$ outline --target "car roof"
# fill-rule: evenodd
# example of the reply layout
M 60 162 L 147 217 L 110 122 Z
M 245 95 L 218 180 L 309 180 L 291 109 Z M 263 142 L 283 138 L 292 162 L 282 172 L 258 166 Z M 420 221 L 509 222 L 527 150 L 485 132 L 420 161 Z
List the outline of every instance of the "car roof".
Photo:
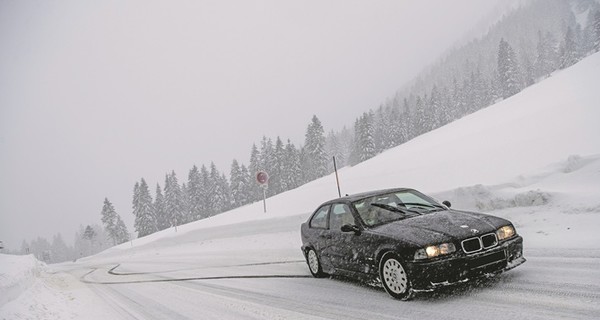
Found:
M 323 205 L 328 204 L 340 202 L 352 202 L 363 199 L 371 197 L 377 195 L 384 194 L 401 191 L 414 190 L 410 188 L 389 188 L 391 189 L 386 189 L 370 191 L 349 195 L 339 198 L 333 199 L 323 203 Z

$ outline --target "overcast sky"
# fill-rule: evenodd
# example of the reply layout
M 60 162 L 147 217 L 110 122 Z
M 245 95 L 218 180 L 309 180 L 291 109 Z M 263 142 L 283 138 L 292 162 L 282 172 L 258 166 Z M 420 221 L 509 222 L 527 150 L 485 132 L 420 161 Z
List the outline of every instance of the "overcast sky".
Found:
M 163 185 L 165 172 L 175 169 L 181 183 L 192 166 L 215 162 L 220 170 L 228 173 L 232 158 L 247 164 L 251 145 L 263 136 L 289 138 L 298 145 L 303 143 L 305 129 L 314 113 L 319 117 L 327 131 L 351 125 L 359 114 L 378 105 L 459 40 L 494 9 L 497 1 L 464 0 L 454 1 L 279 1 L 0 1 L 0 239 L 11 249 L 18 249 L 22 240 L 43 236 L 50 240 L 59 231 L 70 244 L 79 224 L 99 223 L 104 196 L 109 198 L 132 232 L 131 197 L 134 183 L 142 177 L 149 181 L 153 193 L 157 182 Z

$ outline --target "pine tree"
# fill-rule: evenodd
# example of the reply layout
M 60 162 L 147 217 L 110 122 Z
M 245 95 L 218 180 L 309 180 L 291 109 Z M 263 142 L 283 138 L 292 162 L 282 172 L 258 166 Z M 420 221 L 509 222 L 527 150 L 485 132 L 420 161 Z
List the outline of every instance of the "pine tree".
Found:
M 230 210 L 232 207 L 233 199 L 232 201 L 231 188 L 229 182 L 227 178 L 224 173 L 221 173 L 221 176 L 219 182 L 223 195 L 224 203 L 223 207 L 222 207 L 220 212 L 224 212 Z
M 136 183 L 134 188 L 133 207 L 133 211 L 135 218 L 134 225 L 135 229 L 138 233 L 138 237 L 142 237 L 153 233 L 158 230 L 151 197 L 148 188 L 146 181 L 142 178 L 140 183 Z
M 304 148 L 306 153 L 307 166 L 306 177 L 308 181 L 311 181 L 321 177 L 327 174 L 328 164 L 327 155 L 325 151 L 325 139 L 323 126 L 317 116 L 313 115 L 311 122 L 308 126 L 306 131 Z
M 427 119 L 425 107 L 423 100 L 420 96 L 417 96 L 416 100 L 415 109 L 415 119 L 414 126 L 415 126 L 414 130 L 415 136 L 418 136 L 426 132 L 427 132 Z
M 299 152 L 288 138 L 285 148 L 284 168 L 283 171 L 285 183 L 287 187 L 287 191 L 293 189 L 301 185 L 302 181 L 302 172 Z
M 286 190 L 287 190 L 286 182 L 283 179 L 285 155 L 283 142 L 281 141 L 280 137 L 277 137 L 274 148 L 272 157 L 271 170 L 269 181 L 269 189 L 271 189 L 273 194 L 278 194 Z
M 546 32 L 544 35 L 541 31 L 538 31 L 538 36 L 537 53 L 536 60 L 534 64 L 534 76 L 537 78 L 543 78 L 549 75 L 553 71 L 555 70 L 557 56 L 556 49 L 556 42 L 554 38 L 550 32 Z
M 411 111 L 411 108 L 409 104 L 408 99 L 404 98 L 403 103 L 402 110 L 400 115 L 401 119 L 401 135 L 402 139 L 401 142 L 403 143 L 412 139 L 415 135 L 415 128 L 414 117 Z
M 386 110 L 383 105 L 380 105 L 378 109 L 374 113 L 374 120 L 373 118 L 374 126 L 374 134 L 373 134 L 375 146 L 375 152 L 380 153 L 387 149 L 390 143 L 389 141 L 391 134 L 390 135 L 389 117 Z
M 214 215 L 225 211 L 229 209 L 230 203 L 230 197 L 226 178 L 220 174 L 214 163 L 211 163 L 209 181 L 210 181 L 209 188 L 209 196 L 211 207 L 211 213 Z
M 83 234 L 83 238 L 87 240 L 91 241 L 96 237 L 96 233 L 90 225 L 87 225 Z
M 425 113 L 426 117 L 426 126 L 428 132 L 439 127 L 443 125 L 444 121 L 443 119 L 442 102 L 442 98 L 438 89 L 437 85 L 434 85 L 431 92 L 429 101 L 428 105 L 429 105 L 428 111 Z
M 402 129 L 403 125 L 403 121 L 400 110 L 400 106 L 394 105 L 391 109 L 389 115 L 389 132 L 390 136 L 389 140 L 389 144 L 386 148 L 391 148 L 399 145 L 405 142 L 406 138 Z
M 165 183 L 165 191 L 164 189 L 166 215 L 170 220 L 172 226 L 178 226 L 189 222 L 189 218 L 187 215 L 185 210 L 184 195 L 175 173 L 173 170 L 169 175 L 168 173 Z
M 261 143 L 259 162 L 259 169 L 268 173 L 271 173 L 272 166 L 273 160 L 273 144 L 271 139 L 263 136 Z
M 188 175 L 188 186 L 189 207 L 190 221 L 194 221 L 198 220 L 202 218 L 202 211 L 204 198 L 202 192 L 202 185 L 201 176 L 199 170 L 195 164 L 190 171 Z
M 249 166 L 248 168 L 251 179 L 250 188 L 250 198 L 251 202 L 257 201 L 262 198 L 262 190 L 260 186 L 255 182 L 255 178 L 257 173 L 262 170 L 260 162 L 261 156 L 256 144 L 253 144 L 251 150 Z
M 336 164 L 338 167 L 342 167 L 345 161 L 345 156 L 343 153 L 342 147 L 338 138 L 337 134 L 332 130 L 328 134 L 326 140 L 326 151 L 328 159 L 336 158 Z M 333 171 L 333 164 L 330 160 L 330 166 L 328 171 Z
M 50 263 L 52 259 L 51 254 L 51 244 L 46 239 L 42 237 L 38 237 L 36 240 L 32 241 L 31 246 L 31 253 L 35 255 L 38 260 L 43 261 L 47 263 Z M 95 234 L 90 233 L 91 238 L 89 238 L 90 244 L 94 240 Z
M 111 202 L 106 198 L 105 198 L 101 214 L 102 217 L 101 220 L 104 225 L 105 229 L 112 240 L 114 245 L 118 244 L 117 231 L 117 218 L 118 216 Z
M 311 167 L 311 163 L 305 146 L 300 147 L 300 148 L 298 152 L 299 156 L 300 170 L 301 174 L 300 175 L 300 185 L 301 185 L 312 180 L 308 179 L 312 176 Z
M 522 78 L 521 82 L 522 82 L 524 87 L 527 87 L 533 84 L 534 84 L 534 68 L 533 63 L 529 56 L 529 55 L 524 52 L 523 51 L 521 55 L 522 69 Z
M 593 43 L 594 52 L 596 52 L 600 51 L 600 10 L 594 13 L 593 19 L 591 24 Z
M 69 260 L 70 256 L 70 250 L 64 241 L 60 233 L 53 236 L 53 240 L 51 246 L 51 262 L 57 263 Z
M 500 91 L 503 98 L 507 98 L 517 93 L 521 90 L 521 84 L 519 79 L 521 78 L 516 56 L 510 44 L 503 39 L 502 38 L 499 45 L 498 58 L 498 78 L 500 87 Z
M 451 116 L 452 96 L 448 88 L 444 86 L 441 90 L 439 98 L 440 102 L 440 106 L 437 114 L 439 127 L 452 122 Z
M 244 187 L 241 181 L 241 169 L 237 160 L 233 159 L 230 171 L 230 185 L 232 198 L 234 207 L 238 207 L 243 205 L 242 201 L 240 200 L 240 196 L 243 192 Z
M 261 171 L 267 172 L 269 179 L 266 185 L 266 193 L 267 197 L 268 197 L 274 194 L 274 189 L 271 185 L 272 183 L 271 179 L 273 175 L 274 159 L 274 149 L 272 140 L 263 136 L 261 143 L 259 163 L 260 172 Z M 262 191 L 260 193 L 262 196 Z
M 473 89 L 472 98 L 472 112 L 479 110 L 489 105 L 488 98 L 487 86 L 487 82 L 483 75 L 478 67 L 477 70 L 471 73 L 471 78 L 470 85 Z
M 578 55 L 575 41 L 574 36 L 572 29 L 568 27 L 563 40 L 560 47 L 560 62 L 559 67 L 562 69 L 566 68 L 574 64 L 578 61 Z
M 157 183 L 156 189 L 155 200 L 153 205 L 156 219 L 157 227 L 158 230 L 163 230 L 171 227 L 171 219 L 167 215 L 164 199 L 160 185 Z
M 126 226 L 123 221 L 118 214 L 116 218 L 115 236 L 116 240 L 116 244 L 120 244 L 126 242 L 130 240 L 129 233 Z
M 251 202 L 251 196 L 250 191 L 251 193 L 252 178 L 246 166 L 243 163 L 240 168 L 239 192 L 237 196 L 238 196 L 237 202 L 241 205 L 245 205 Z
M 374 115 L 372 111 L 369 113 L 365 113 L 356 121 L 355 126 L 355 139 L 353 150 L 353 160 L 357 161 L 356 163 L 362 162 L 371 158 L 375 156 L 376 152 L 375 143 L 373 135 L 374 132 L 373 127 L 373 121 Z
M 202 202 L 201 217 L 202 219 L 207 218 L 213 215 L 213 210 L 209 193 L 210 185 L 211 187 L 210 175 L 205 165 L 202 165 L 200 171 L 201 187 L 201 191 L 200 193 L 203 200 Z
M 190 199 L 189 188 L 185 182 L 184 181 L 181 185 L 181 192 L 182 196 L 181 198 L 181 202 L 183 217 L 183 224 L 195 221 L 192 217 L 191 213 L 190 204 Z
M 23 255 L 30 254 L 31 252 L 31 247 L 27 241 L 23 239 L 20 250 L 20 254 Z

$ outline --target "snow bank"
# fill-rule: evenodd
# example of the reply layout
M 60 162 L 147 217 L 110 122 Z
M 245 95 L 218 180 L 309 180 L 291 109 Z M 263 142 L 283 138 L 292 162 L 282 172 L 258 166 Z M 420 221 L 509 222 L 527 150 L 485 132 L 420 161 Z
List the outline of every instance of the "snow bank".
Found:
M 35 259 L 33 255 L 21 256 L 0 254 L 0 319 L 92 319 L 115 319 L 119 318 L 110 307 L 106 306 L 90 289 L 81 283 L 77 277 L 64 272 L 56 273 L 52 271 L 52 265 L 48 266 L 44 263 Z
M 39 261 L 32 255 L 21 256 L 13 255 L 0 254 L 0 307 L 15 299 L 34 284 L 35 280 L 40 276 L 40 273 L 45 264 Z
M 435 196 L 440 199 L 450 200 L 454 206 L 472 210 L 488 211 L 519 207 L 530 207 L 547 205 L 570 204 L 574 207 L 569 212 L 600 212 L 600 155 L 587 156 L 571 155 L 564 161 L 547 166 L 538 172 L 527 175 L 521 175 L 506 183 L 495 185 L 485 185 L 479 184 L 436 193 Z

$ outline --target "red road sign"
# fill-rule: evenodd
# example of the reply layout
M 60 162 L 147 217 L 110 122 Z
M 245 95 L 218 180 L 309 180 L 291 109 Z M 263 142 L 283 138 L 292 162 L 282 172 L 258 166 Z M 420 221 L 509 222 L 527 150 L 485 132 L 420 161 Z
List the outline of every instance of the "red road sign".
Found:
M 256 175 L 256 179 L 259 184 L 263 185 L 267 183 L 269 178 L 267 173 L 263 171 L 259 171 Z

